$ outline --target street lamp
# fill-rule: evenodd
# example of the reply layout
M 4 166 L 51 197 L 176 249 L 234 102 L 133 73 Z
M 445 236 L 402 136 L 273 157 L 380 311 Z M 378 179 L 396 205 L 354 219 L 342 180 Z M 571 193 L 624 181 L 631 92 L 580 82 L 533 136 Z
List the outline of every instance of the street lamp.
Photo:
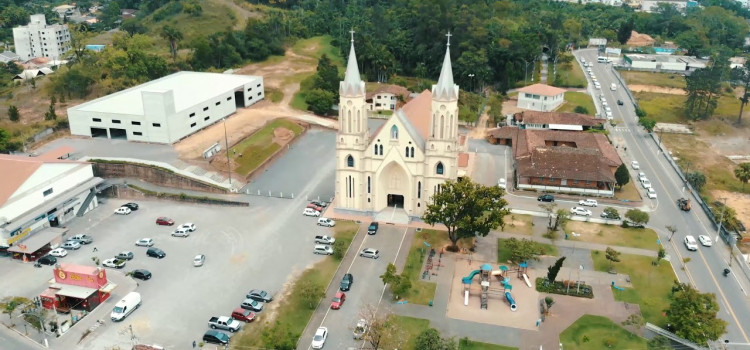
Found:
M 468 76 L 470 79 L 470 91 L 473 92 L 473 79 L 475 75 L 472 73 L 473 74 L 468 74 Z
M 524 60 L 525 64 L 525 68 L 524 83 L 527 83 L 527 73 L 528 65 L 533 62 L 534 62 L 534 60 L 530 61 L 531 62 Z M 532 78 L 533 80 L 533 76 L 532 74 Z

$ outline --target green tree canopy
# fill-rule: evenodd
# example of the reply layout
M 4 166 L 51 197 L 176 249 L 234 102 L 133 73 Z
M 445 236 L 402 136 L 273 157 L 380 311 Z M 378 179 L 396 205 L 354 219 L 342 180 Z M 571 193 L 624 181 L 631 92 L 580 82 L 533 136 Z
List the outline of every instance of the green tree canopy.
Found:
M 428 328 L 420 333 L 417 337 L 415 343 L 414 349 L 419 350 L 458 350 L 457 344 L 453 338 L 443 338 L 437 330 L 433 328 Z
M 318 115 L 325 116 L 330 112 L 331 108 L 335 102 L 335 97 L 332 92 L 321 89 L 313 89 L 308 92 L 306 96 L 305 101 L 308 105 L 308 109 L 314 113 Z
M 667 318 L 667 322 L 672 326 L 675 334 L 688 340 L 705 346 L 709 340 L 717 340 L 720 336 L 726 332 L 727 322 L 717 316 L 719 309 L 719 305 L 714 294 L 710 293 L 701 293 L 689 285 L 675 281 L 672 289 L 670 306 L 665 311 Z
M 623 163 L 616 169 L 615 176 L 617 186 L 621 188 L 630 182 L 630 174 L 628 169 L 626 165 Z
M 547 281 L 554 282 L 566 258 L 567 257 L 563 256 L 556 261 L 554 265 L 548 267 L 547 277 Z
M 545 248 L 537 242 L 525 239 L 519 240 L 515 238 L 510 238 L 505 241 L 505 248 L 510 251 L 510 261 L 517 264 L 533 260 L 539 260 L 539 255 L 545 254 Z
M 743 191 L 745 185 L 749 180 L 750 182 L 750 163 L 745 162 L 747 163 L 742 163 L 737 166 L 734 170 L 734 174 L 737 178 L 737 179 L 741 181 L 743 185 Z
M 323 54 L 318 61 L 317 70 L 317 79 L 315 79 L 313 87 L 319 89 L 330 92 L 338 96 L 340 77 L 339 79 L 338 69 L 326 54 Z
M 706 179 L 705 175 L 701 172 L 697 171 L 693 172 L 689 172 L 685 174 L 686 179 L 689 184 L 696 190 L 700 192 L 705 184 L 706 183 Z
M 636 225 L 645 225 L 649 222 L 650 218 L 649 219 L 649 214 L 639 209 L 631 209 L 626 212 L 625 217 L 628 220 L 632 223 Z

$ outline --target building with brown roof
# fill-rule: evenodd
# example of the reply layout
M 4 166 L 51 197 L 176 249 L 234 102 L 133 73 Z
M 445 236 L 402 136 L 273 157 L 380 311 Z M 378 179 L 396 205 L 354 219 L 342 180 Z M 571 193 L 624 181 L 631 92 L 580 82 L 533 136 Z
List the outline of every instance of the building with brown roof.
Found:
M 552 111 L 559 107 L 564 101 L 564 94 L 566 90 L 548 85 L 544 84 L 535 84 L 518 89 L 518 101 L 517 106 L 520 108 L 539 111 Z
M 614 174 L 616 170 L 623 162 L 604 134 L 575 131 L 521 129 L 517 127 L 502 127 L 488 131 L 488 138 L 491 143 L 509 145 L 513 148 L 515 187 L 519 189 L 549 192 L 559 192 L 613 197 L 616 180 Z
M 18 256 L 33 260 L 45 254 L 51 240 L 55 238 L 54 234 L 44 235 L 49 238 L 42 241 L 34 238 L 49 228 L 61 226 L 77 216 L 81 216 L 97 206 L 96 186 L 104 180 L 94 176 L 91 163 L 74 161 L 66 159 L 73 150 L 69 148 L 60 148 L 36 157 L 20 155 L 0 155 L 0 174 L 4 174 L 0 185 L 0 249 L 5 250 L 11 248 L 20 249 Z
M 366 94 L 365 100 L 368 105 L 368 109 L 371 111 L 383 111 L 385 110 L 394 111 L 398 108 L 402 107 L 408 100 L 411 93 L 409 90 L 404 87 L 398 85 L 384 84 L 378 84 L 378 87 L 372 92 Z
M 559 130 L 563 130 L 584 131 L 592 129 L 603 129 L 604 119 L 597 119 L 588 115 L 575 113 L 541 112 L 535 111 L 524 111 L 512 115 L 511 126 L 517 126 L 522 129 L 536 129 Z

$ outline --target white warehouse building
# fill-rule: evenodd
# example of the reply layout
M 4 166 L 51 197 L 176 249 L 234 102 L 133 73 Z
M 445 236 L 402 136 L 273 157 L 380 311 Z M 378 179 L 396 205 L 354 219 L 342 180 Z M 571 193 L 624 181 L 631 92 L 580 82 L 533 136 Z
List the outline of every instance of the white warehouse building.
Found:
M 237 108 L 250 106 L 264 98 L 263 78 L 259 76 L 194 72 L 183 71 L 125 90 L 72 107 L 67 110 L 71 134 L 76 135 L 158 143 L 172 144 L 236 112 Z

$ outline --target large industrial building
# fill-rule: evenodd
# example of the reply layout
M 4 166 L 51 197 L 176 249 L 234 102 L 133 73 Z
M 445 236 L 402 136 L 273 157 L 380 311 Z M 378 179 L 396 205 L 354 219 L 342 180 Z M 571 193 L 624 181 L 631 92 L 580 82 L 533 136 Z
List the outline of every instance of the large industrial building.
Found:
M 71 48 L 70 42 L 71 38 L 70 34 L 66 25 L 62 24 L 46 24 L 45 14 L 36 14 L 30 16 L 30 20 L 29 25 L 13 28 L 13 35 L 16 54 L 24 61 L 29 60 L 35 57 L 49 57 L 55 60 L 60 60 L 65 53 Z
M 194 72 L 183 71 L 67 109 L 71 134 L 76 135 L 158 143 L 172 144 L 236 112 L 237 108 L 250 106 L 264 98 L 263 78 L 259 76 Z

